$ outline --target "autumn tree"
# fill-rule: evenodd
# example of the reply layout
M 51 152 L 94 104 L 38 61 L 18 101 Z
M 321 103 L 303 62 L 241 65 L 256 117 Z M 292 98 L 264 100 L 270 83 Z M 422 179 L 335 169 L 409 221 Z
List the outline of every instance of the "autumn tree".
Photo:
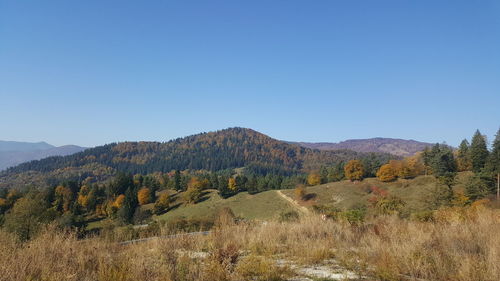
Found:
M 69 212 L 73 198 L 73 193 L 70 188 L 63 186 L 57 186 L 55 190 L 55 194 L 54 195 L 55 199 L 53 203 L 53 205 L 57 211 L 65 212 Z
M 307 195 L 305 187 L 303 185 L 299 185 L 295 188 L 294 192 L 295 196 L 297 199 L 298 200 L 304 200 L 304 199 L 306 196 Z
M 235 192 L 237 187 L 236 185 L 236 181 L 234 177 L 230 177 L 228 180 L 228 189 L 234 192 L 234 190 Z
M 313 186 L 321 184 L 321 175 L 317 173 L 310 173 L 308 176 L 307 181 L 308 185 Z
M 163 213 L 163 212 L 167 211 L 170 206 L 170 197 L 168 193 L 167 192 L 163 192 L 158 198 L 156 202 L 155 203 L 153 210 L 154 214 L 158 215 Z
M 345 177 L 350 180 L 352 181 L 361 180 L 363 179 L 364 172 L 364 168 L 360 160 L 351 160 L 345 165 L 344 169 Z
M 90 191 L 88 187 L 85 185 L 83 185 L 78 193 L 77 200 L 78 204 L 84 208 L 87 208 L 88 206 L 88 196 Z
M 197 178 L 198 177 L 194 177 L 189 181 L 187 190 L 184 192 L 183 197 L 184 201 L 189 204 L 191 203 L 195 203 L 200 199 L 201 195 L 202 188 L 204 187 L 204 183 Z
M 144 205 L 150 203 L 151 199 L 151 192 L 149 188 L 145 187 L 143 187 L 138 191 L 137 196 L 138 201 L 139 205 Z
M 388 182 L 392 181 L 396 179 L 396 173 L 393 168 L 390 164 L 386 164 L 381 166 L 377 173 L 377 177 L 378 177 L 380 181 L 387 182 Z
M 479 130 L 477 130 L 474 135 L 471 142 L 470 151 L 470 155 L 472 166 L 472 170 L 477 173 L 481 171 L 481 170 L 485 165 L 488 156 L 488 152 L 485 138 L 481 134 Z
M 183 197 L 184 201 L 188 204 L 193 204 L 197 202 L 200 199 L 201 195 L 201 190 L 196 188 L 189 188 L 184 192 Z
M 119 209 L 123 206 L 125 199 L 125 195 L 121 194 L 118 196 L 117 196 L 113 203 L 113 206 L 117 208 L 115 209 Z
M 33 237 L 37 232 L 43 223 L 47 223 L 56 218 L 48 211 L 47 206 L 37 193 L 29 194 L 17 200 L 11 210 L 5 215 L 4 228 L 8 231 L 14 233 L 20 240 L 25 241 Z

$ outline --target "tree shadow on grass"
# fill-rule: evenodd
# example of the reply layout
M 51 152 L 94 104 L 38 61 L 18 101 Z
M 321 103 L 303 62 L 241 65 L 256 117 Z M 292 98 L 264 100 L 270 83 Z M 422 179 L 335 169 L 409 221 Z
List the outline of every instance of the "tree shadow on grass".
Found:
M 303 198 L 304 201 L 307 201 L 316 199 L 317 195 L 316 193 L 310 193 L 306 194 Z
M 203 202 L 209 199 L 211 197 L 207 196 L 211 193 L 207 191 L 202 191 L 202 193 L 201 193 L 199 198 L 196 202 L 196 204 Z

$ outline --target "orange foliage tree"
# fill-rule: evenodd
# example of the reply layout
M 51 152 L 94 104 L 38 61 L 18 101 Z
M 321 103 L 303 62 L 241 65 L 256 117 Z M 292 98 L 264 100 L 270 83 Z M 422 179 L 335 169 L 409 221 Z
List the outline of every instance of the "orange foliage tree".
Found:
M 118 209 L 120 209 L 123 205 L 125 199 L 125 195 L 121 194 L 115 199 L 115 201 L 113 203 L 113 207 L 114 207 Z
M 137 194 L 138 201 L 140 205 L 144 205 L 150 203 L 151 199 L 151 192 L 149 188 L 144 187 L 140 189 Z
M 396 179 L 396 174 L 391 165 L 389 164 L 385 164 L 381 166 L 377 172 L 377 175 L 376 175 L 380 181 L 387 182 L 392 181 Z
M 363 178 L 364 172 L 364 168 L 362 163 L 358 160 L 351 160 L 345 165 L 344 169 L 345 177 L 350 180 L 353 181 L 358 180 L 362 180 Z

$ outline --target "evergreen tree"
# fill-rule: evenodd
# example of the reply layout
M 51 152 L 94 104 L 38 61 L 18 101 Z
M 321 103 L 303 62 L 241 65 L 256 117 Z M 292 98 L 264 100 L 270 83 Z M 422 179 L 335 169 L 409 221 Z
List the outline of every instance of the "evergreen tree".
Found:
M 179 170 L 176 170 L 174 176 L 174 189 L 178 191 L 180 191 L 182 189 L 181 184 L 181 175 Z
M 434 175 L 437 177 L 449 176 L 451 173 L 456 173 L 456 164 L 452 150 L 448 146 L 444 145 L 436 144 L 429 150 L 424 151 L 423 156 L 425 165 L 428 166 Z
M 496 179 L 496 192 L 497 200 L 500 199 L 500 129 L 499 129 L 493 142 L 492 146 L 492 150 L 487 163 L 487 169 Z
M 470 148 L 470 156 L 472 164 L 472 169 L 475 173 L 480 172 L 482 168 L 484 168 L 488 155 L 488 149 L 487 151 L 486 141 L 483 135 L 482 136 L 479 130 L 477 130 L 473 136 Z
M 126 191 L 125 194 L 125 198 L 123 204 L 123 205 L 118 212 L 118 215 L 123 222 L 127 223 L 131 223 L 136 209 L 138 205 L 137 194 L 134 188 L 129 187 Z
M 465 138 L 460 144 L 457 153 L 457 167 L 458 171 L 467 171 L 472 169 L 472 164 L 470 156 L 469 145 L 468 141 Z
M 320 170 L 320 178 L 321 184 L 324 184 L 328 182 L 328 171 L 326 167 L 324 166 L 322 166 Z
M 476 174 L 470 178 L 465 182 L 465 195 L 467 196 L 473 201 L 483 198 L 490 193 L 491 189 L 490 188 L 490 184 L 489 184 L 491 180 L 487 177 L 485 177 L 482 173 L 480 174 Z

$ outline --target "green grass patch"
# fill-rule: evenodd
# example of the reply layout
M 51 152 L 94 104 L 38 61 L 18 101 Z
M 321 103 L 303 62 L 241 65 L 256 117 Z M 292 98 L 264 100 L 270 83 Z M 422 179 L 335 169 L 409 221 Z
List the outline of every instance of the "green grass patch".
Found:
M 281 213 L 293 210 L 293 207 L 273 190 L 267 191 L 252 195 L 245 192 L 241 192 L 236 195 L 226 199 L 221 198 L 215 190 L 207 190 L 206 199 L 196 204 L 185 205 L 179 200 L 171 204 L 178 206 L 164 214 L 159 216 L 154 217 L 159 220 L 169 221 L 178 218 L 197 219 L 212 218 L 221 209 L 228 206 L 238 218 L 264 220 L 278 217 Z

